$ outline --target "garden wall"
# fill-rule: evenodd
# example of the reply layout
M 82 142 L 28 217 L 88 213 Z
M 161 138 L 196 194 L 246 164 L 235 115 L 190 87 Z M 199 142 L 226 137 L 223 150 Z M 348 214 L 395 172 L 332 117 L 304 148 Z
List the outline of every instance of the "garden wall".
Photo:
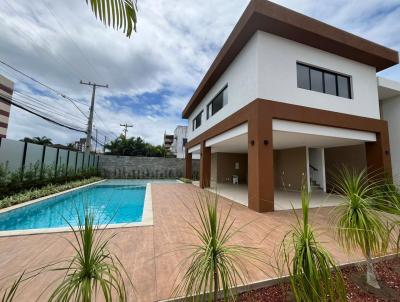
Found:
M 101 155 L 99 162 L 99 170 L 103 177 L 108 178 L 116 178 L 151 179 L 178 178 L 184 176 L 184 159 L 173 158 L 151 157 L 120 156 L 110 155 Z M 193 179 L 199 179 L 199 160 L 193 160 L 192 165 L 193 175 Z

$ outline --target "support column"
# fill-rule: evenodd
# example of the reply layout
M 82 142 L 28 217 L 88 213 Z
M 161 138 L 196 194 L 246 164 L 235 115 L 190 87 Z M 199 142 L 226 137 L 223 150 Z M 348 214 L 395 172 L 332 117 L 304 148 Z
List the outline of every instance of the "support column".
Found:
M 200 155 L 200 186 L 201 188 L 205 188 L 210 186 L 211 168 L 211 147 L 207 147 L 205 146 L 205 142 L 204 140 L 201 144 Z
M 250 113 L 248 124 L 248 207 L 258 212 L 267 212 L 274 211 L 274 180 L 273 157 L 272 124 L 272 118 L 270 114 L 264 110 L 262 106 L 254 106 Z
M 365 143 L 366 151 L 366 155 L 368 171 L 372 173 L 377 172 L 384 173 L 384 176 L 390 178 L 392 177 L 391 158 L 390 153 L 389 136 L 388 132 L 387 123 L 379 133 L 376 133 L 376 142 L 369 142 Z
M 185 178 L 190 179 L 192 179 L 192 153 L 190 153 L 188 152 L 188 148 L 185 148 L 185 168 L 184 172 Z

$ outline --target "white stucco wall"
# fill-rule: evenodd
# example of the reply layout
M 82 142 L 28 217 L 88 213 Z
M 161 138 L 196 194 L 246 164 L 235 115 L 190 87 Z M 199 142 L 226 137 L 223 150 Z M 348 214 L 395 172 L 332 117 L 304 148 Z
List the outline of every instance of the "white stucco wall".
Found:
M 257 96 L 261 98 L 293 104 L 326 110 L 373 118 L 380 118 L 376 72 L 376 68 L 354 61 L 302 44 L 260 31 L 256 33 L 258 41 L 258 87 Z M 297 87 L 297 75 L 296 62 L 300 62 L 350 76 L 352 84 L 352 93 L 353 99 L 349 99 L 313 91 L 302 89 Z
M 399 96 L 383 100 L 382 105 L 383 119 L 388 121 L 390 147 L 390 149 L 393 176 L 396 182 L 400 184 L 400 137 L 399 133 L 400 127 L 400 96 Z
M 256 38 L 254 35 L 223 74 L 201 102 L 188 118 L 188 139 L 189 141 L 209 128 L 218 123 L 256 98 L 257 69 L 256 60 L 257 51 L 256 42 Z M 223 87 L 228 84 L 228 104 L 213 116 L 207 120 L 206 115 L 206 106 L 216 95 Z M 203 109 L 202 125 L 193 132 L 192 129 L 192 119 Z
M 189 118 L 188 137 L 189 141 L 257 98 L 260 98 L 332 111 L 379 119 L 380 117 L 376 72 L 375 68 L 289 40 L 264 32 L 258 31 L 246 45 L 202 101 L 192 113 Z M 348 99 L 318 92 L 297 88 L 297 72 L 296 65 L 297 61 L 318 67 L 351 76 L 352 88 L 352 99 Z M 211 100 L 225 85 L 228 85 L 228 104 L 208 120 L 206 118 L 206 106 Z M 192 119 L 203 109 L 202 125 L 192 132 Z

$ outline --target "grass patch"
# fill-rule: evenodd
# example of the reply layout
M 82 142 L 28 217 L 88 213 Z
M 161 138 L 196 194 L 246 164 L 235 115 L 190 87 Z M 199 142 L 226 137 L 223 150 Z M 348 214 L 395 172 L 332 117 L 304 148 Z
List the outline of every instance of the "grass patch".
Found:
M 72 181 L 67 182 L 62 184 L 49 184 L 41 188 L 35 189 L 30 189 L 4 198 L 0 200 L 0 209 L 23 203 L 28 201 L 46 196 L 64 191 L 84 185 L 92 183 L 103 179 L 99 177 L 91 177 L 89 178 L 80 180 Z

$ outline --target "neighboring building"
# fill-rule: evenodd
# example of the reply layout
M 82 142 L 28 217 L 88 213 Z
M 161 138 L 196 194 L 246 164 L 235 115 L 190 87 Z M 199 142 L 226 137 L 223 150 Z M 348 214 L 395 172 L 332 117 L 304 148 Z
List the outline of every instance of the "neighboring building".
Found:
M 79 140 L 74 142 L 74 149 L 79 151 L 83 152 L 85 151 L 86 143 L 86 138 L 80 138 Z
M 382 119 L 388 121 L 389 130 L 390 150 L 391 159 L 392 167 L 392 172 L 394 181 L 399 185 L 400 183 L 400 137 L 399 133 L 400 129 L 400 83 L 390 80 L 379 77 L 378 80 L 378 90 L 380 102 L 381 114 Z
M 163 144 L 164 147 L 167 152 L 171 152 L 171 147 L 174 141 L 174 135 L 172 135 L 164 133 L 164 137 Z
M 0 138 L 6 138 L 7 134 L 8 124 L 10 112 L 11 105 L 10 104 L 10 100 L 11 100 L 14 88 L 14 83 L 10 80 L 1 75 L 0 76 Z
M 173 142 L 171 146 L 171 150 L 172 154 L 176 155 L 177 158 L 184 158 L 185 156 L 185 150 L 184 148 L 187 142 L 187 126 L 178 125 L 175 129 L 174 131 L 174 135 Z
M 299 190 L 304 180 L 310 190 L 319 190 L 321 195 L 330 190 L 331 176 L 330 172 L 344 164 L 356 168 L 380 169 L 390 176 L 392 170 L 389 143 L 388 123 L 381 118 L 376 73 L 397 64 L 400 60 L 397 52 L 273 3 L 262 0 L 252 0 L 199 85 L 182 114 L 188 121 L 186 152 L 186 177 L 191 178 L 192 154 L 200 154 L 200 187 L 217 186 L 221 189 L 238 180 L 237 188 L 245 188 L 246 194 L 241 202 L 250 208 L 260 212 L 273 211 L 275 198 L 286 192 Z M 383 117 L 399 122 L 399 116 L 391 118 L 390 114 L 396 114 L 390 107 L 390 102 L 385 100 L 383 104 Z M 395 162 L 400 162 L 400 149 L 391 152 L 396 153 Z M 400 140 L 396 137 L 395 148 L 400 148 Z M 398 135 L 399 124 L 391 134 Z

